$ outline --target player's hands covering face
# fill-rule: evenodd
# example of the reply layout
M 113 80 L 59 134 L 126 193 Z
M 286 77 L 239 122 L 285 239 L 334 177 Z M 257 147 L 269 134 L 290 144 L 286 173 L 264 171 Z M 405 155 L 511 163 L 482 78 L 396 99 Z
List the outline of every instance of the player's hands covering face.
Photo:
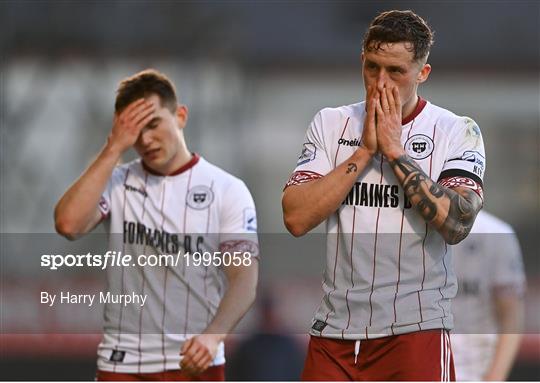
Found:
M 386 87 L 379 89 L 377 93 L 379 97 L 376 103 L 376 129 L 377 143 L 379 151 L 388 158 L 394 153 L 399 153 L 403 149 L 401 144 L 402 120 L 402 109 L 398 87 Z
M 376 104 L 379 98 L 378 93 L 375 87 L 368 86 L 367 90 L 366 101 L 366 114 L 363 131 L 362 133 L 361 146 L 365 149 L 372 155 L 376 153 L 378 149 L 377 143 L 376 128 Z
M 184 356 L 180 362 L 180 368 L 193 375 L 199 374 L 205 371 L 210 365 L 215 358 L 220 341 L 220 336 L 217 334 L 202 334 L 191 338 L 185 342 L 179 355 Z
M 142 129 L 154 118 L 155 105 L 142 98 L 131 103 L 122 111 L 119 114 L 115 114 L 113 127 L 108 139 L 108 145 L 117 150 L 122 153 L 130 147 L 134 145 Z

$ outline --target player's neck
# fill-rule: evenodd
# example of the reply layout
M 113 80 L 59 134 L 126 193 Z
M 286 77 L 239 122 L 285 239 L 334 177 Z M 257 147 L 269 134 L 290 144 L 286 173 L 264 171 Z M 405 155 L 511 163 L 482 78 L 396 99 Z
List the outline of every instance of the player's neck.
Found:
M 166 176 L 170 176 L 177 175 L 188 169 L 192 166 L 198 161 L 199 157 L 198 155 L 190 152 L 185 145 L 180 145 L 180 147 L 176 153 L 167 163 L 162 166 L 158 168 L 149 166 L 143 162 L 144 168 L 150 173 L 156 175 Z
M 416 93 L 407 104 L 403 106 L 402 111 L 402 125 L 406 125 L 416 117 L 423 109 L 426 104 L 426 101 L 420 97 Z

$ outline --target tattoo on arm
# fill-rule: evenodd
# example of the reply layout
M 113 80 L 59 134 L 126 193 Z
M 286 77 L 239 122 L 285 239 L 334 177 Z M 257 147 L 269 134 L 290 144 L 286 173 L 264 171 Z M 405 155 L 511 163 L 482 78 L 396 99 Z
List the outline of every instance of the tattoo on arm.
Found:
M 350 174 L 352 172 L 356 172 L 357 170 L 357 165 L 353 163 L 349 163 L 347 167 L 347 169 L 346 174 Z
M 442 186 L 430 179 L 422 170 L 416 162 L 407 155 L 403 155 L 390 163 L 398 179 L 402 183 L 405 193 L 413 205 L 423 218 L 428 222 L 436 224 L 440 232 L 449 244 L 457 243 L 466 237 L 472 227 L 475 218 L 482 205 L 480 197 L 473 191 L 464 187 L 457 191 Z M 448 211 L 443 221 L 436 222 L 438 214 L 445 214 L 442 209 L 447 205 Z

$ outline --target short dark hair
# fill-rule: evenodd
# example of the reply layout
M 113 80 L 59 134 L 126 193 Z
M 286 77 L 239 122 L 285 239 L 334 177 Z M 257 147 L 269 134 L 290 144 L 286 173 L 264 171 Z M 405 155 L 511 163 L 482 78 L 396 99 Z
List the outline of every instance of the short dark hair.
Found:
M 408 10 L 404 11 L 392 10 L 379 14 L 371 23 L 364 37 L 363 47 L 364 51 L 379 50 L 382 43 L 410 42 L 413 47 L 411 51 L 413 52 L 415 61 L 427 58 L 431 47 L 434 41 L 433 37 L 434 33 L 425 21 L 419 16 L 412 11 Z
M 155 94 L 160 98 L 161 105 L 168 108 L 174 114 L 177 107 L 177 99 L 175 87 L 169 78 L 156 70 L 152 69 L 147 69 L 127 78 L 121 81 L 118 87 L 115 103 L 115 112 L 119 113 L 135 100 Z

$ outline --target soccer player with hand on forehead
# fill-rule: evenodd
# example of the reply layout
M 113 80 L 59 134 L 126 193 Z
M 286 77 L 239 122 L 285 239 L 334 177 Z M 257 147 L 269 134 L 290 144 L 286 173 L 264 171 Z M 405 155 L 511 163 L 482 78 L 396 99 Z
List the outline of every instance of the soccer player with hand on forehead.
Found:
M 104 315 L 104 335 L 98 349 L 98 380 L 224 380 L 224 357 L 223 342 L 254 301 L 258 275 L 258 248 L 255 206 L 249 191 L 242 181 L 188 150 L 183 132 L 188 120 L 188 108 L 178 103 L 174 85 L 166 76 L 154 70 L 147 70 L 122 80 L 116 96 L 114 124 L 104 147 L 90 166 L 65 193 L 56 206 L 55 217 L 57 231 L 68 238 L 74 239 L 93 230 L 100 222 L 104 223 L 109 234 L 109 248 L 131 255 L 182 254 L 181 262 L 154 266 L 134 265 L 106 268 L 109 292 L 147 294 L 146 305 L 106 303 Z M 141 158 L 122 165 L 117 165 L 123 153 L 132 146 Z M 211 254 L 210 262 L 201 262 L 200 254 Z
M 286 185 L 282 200 L 285 225 L 294 236 L 303 235 L 324 221 L 328 232 L 326 265 L 323 283 L 324 297 L 313 319 L 309 349 L 302 378 L 308 380 L 454 380 L 454 374 L 448 332 L 454 326 L 449 301 L 456 294 L 457 285 L 448 244 L 457 243 L 467 236 L 483 203 L 482 179 L 485 166 L 483 141 L 478 127 L 474 121 L 434 105 L 418 95 L 418 86 L 428 79 L 431 69 L 427 61 L 434 35 L 425 21 L 413 11 L 394 11 L 382 12 L 371 23 L 363 41 L 362 71 L 366 95 L 365 102 L 320 110 L 310 124 L 296 168 Z

